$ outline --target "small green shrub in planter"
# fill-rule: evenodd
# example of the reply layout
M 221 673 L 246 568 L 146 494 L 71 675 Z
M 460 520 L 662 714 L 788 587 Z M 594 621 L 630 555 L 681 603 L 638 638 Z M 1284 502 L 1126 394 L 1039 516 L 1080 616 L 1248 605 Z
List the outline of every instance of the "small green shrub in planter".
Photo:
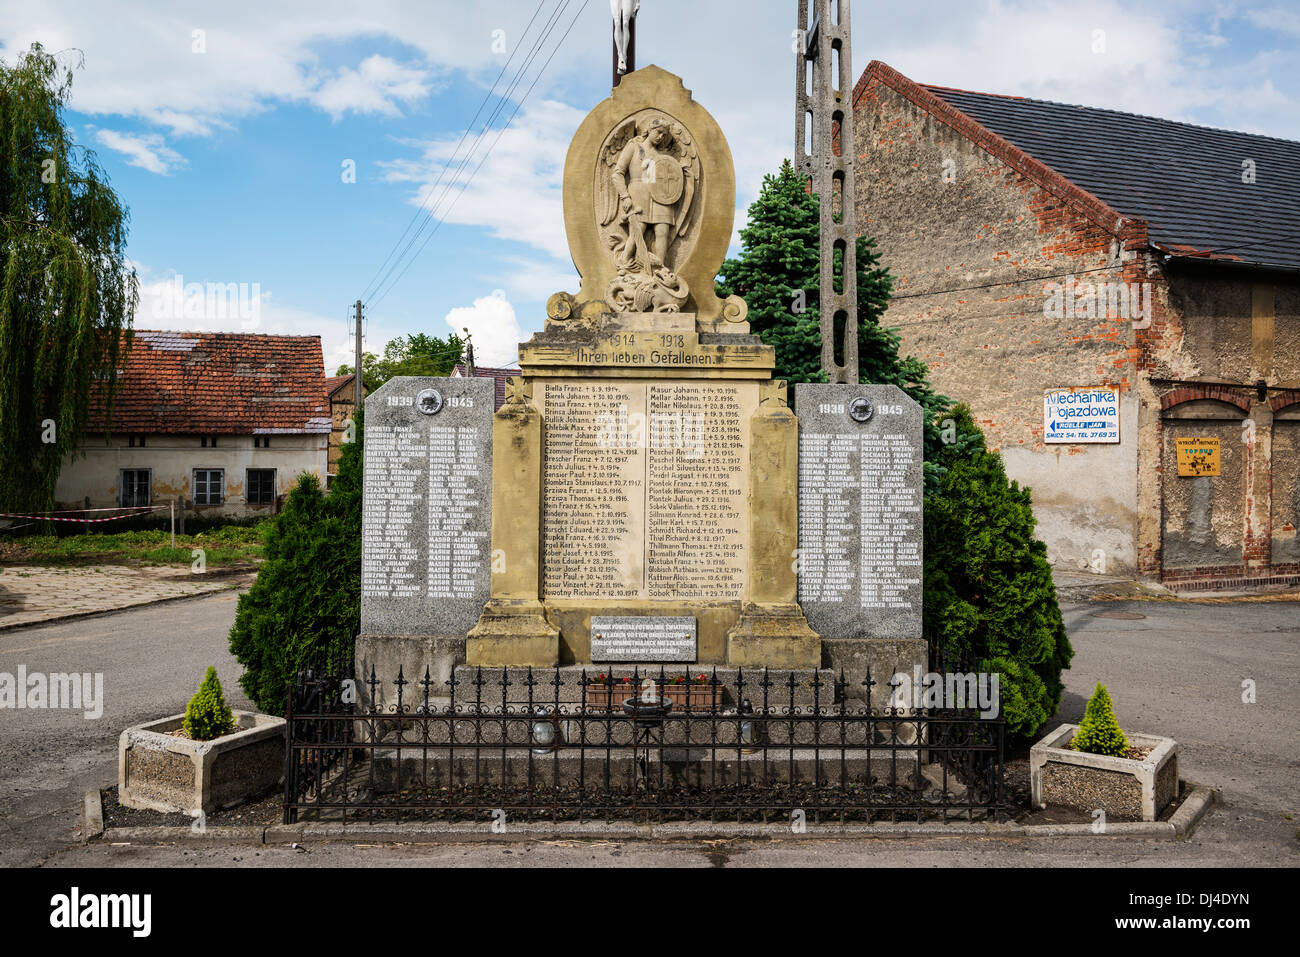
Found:
M 1086 706 L 1085 714 L 1071 743 L 1072 750 L 1114 757 L 1123 757 L 1129 749 L 1129 743 L 1114 714 L 1112 702 L 1107 690 L 1102 684 L 1098 683 Z
M 235 729 L 235 719 L 226 701 L 215 668 L 210 665 L 198 690 L 188 703 L 182 725 L 186 735 L 195 740 L 204 741 L 214 739 Z

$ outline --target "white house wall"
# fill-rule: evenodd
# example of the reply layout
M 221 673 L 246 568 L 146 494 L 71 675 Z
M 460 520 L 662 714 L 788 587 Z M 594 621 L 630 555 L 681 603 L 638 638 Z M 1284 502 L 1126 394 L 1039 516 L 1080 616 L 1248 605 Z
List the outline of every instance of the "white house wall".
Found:
M 324 485 L 328 452 L 328 434 L 271 434 L 269 448 L 254 448 L 254 435 L 219 436 L 215 447 L 203 447 L 199 435 L 147 435 L 144 447 L 131 447 L 128 436 L 115 435 L 107 446 L 102 439 L 88 439 L 83 449 L 84 454 L 65 462 L 56 487 L 57 508 L 83 508 L 88 498 L 93 509 L 118 506 L 122 470 L 151 469 L 151 502 L 162 506 L 180 496 L 193 500 L 192 475 L 194 469 L 224 469 L 225 495 L 221 506 L 195 506 L 194 512 L 238 516 L 273 513 L 275 505 L 249 505 L 246 501 L 246 469 L 275 469 L 277 497 L 288 493 L 302 473 L 313 473 Z

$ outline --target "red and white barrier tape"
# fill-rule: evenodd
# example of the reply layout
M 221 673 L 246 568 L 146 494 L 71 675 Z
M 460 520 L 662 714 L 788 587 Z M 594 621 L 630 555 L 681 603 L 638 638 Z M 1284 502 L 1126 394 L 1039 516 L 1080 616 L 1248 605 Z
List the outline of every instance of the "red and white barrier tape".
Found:
M 149 513 L 167 507 L 163 506 L 150 506 L 124 510 L 124 514 L 117 515 L 101 518 L 76 518 L 56 517 L 52 514 L 39 515 L 14 513 L 0 513 L 0 518 L 9 518 L 78 523 L 99 523 L 108 522 L 118 519 Z M 105 511 L 109 509 L 97 509 L 95 510 L 80 510 L 83 511 Z

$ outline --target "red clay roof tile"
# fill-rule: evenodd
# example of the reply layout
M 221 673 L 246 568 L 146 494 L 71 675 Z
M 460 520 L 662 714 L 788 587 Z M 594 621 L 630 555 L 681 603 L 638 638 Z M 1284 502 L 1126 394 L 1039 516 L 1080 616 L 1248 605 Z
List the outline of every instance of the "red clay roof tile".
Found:
M 136 330 L 131 350 L 121 371 L 110 423 L 114 432 L 216 434 L 327 433 L 331 430 L 320 337 L 210 332 L 175 332 Z M 108 426 L 101 393 L 92 394 L 87 432 L 103 432 Z

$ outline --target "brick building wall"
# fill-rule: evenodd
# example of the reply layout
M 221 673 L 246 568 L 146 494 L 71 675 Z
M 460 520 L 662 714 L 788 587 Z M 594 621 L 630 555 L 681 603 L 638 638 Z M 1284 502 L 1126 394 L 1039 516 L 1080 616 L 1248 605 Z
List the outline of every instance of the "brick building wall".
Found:
M 331 478 L 337 474 L 339 461 L 351 418 L 355 408 L 355 386 L 353 376 L 332 377 L 326 380 L 331 419 L 331 430 L 329 439 L 327 475 Z
M 876 240 L 882 262 L 895 276 L 894 298 L 884 321 L 902 331 L 904 351 L 924 360 L 939 391 L 969 403 L 991 446 L 1002 452 L 1009 476 L 1032 488 L 1038 530 L 1054 563 L 1067 567 L 1166 579 L 1234 578 L 1299 572 L 1300 482 L 1300 280 L 1213 265 L 1187 268 L 1150 247 L 1145 222 L 1123 215 L 884 64 L 872 63 L 854 90 L 858 229 Z M 1120 443 L 1058 445 L 1044 443 L 1043 390 L 1105 385 L 1121 392 Z M 1081 292 L 1100 283 L 1146 288 L 1140 315 L 1044 308 L 1061 283 Z M 1176 437 L 1220 437 L 1224 473 L 1215 479 L 1178 477 L 1174 457 Z M 1253 384 L 1266 382 L 1264 399 Z
M 1011 477 L 1032 488 L 1040 535 L 1055 562 L 1125 574 L 1137 566 L 1137 398 L 1135 394 L 1136 355 L 1127 319 L 1051 318 L 1044 313 L 1045 285 L 1073 274 L 1081 282 L 1121 282 L 1135 275 L 1160 283 L 1159 271 L 1126 246 L 1123 217 L 1073 190 L 1047 188 L 1016 165 L 976 123 L 961 131 L 867 73 L 854 93 L 858 230 L 876 240 L 882 261 L 895 276 L 895 297 L 884 321 L 902 329 L 904 350 L 928 363 L 935 387 L 956 400 L 968 402 L 991 447 L 1001 450 Z M 1116 385 L 1121 391 L 1121 443 L 1114 445 L 1045 446 L 1043 439 L 1043 391 L 1047 387 Z

